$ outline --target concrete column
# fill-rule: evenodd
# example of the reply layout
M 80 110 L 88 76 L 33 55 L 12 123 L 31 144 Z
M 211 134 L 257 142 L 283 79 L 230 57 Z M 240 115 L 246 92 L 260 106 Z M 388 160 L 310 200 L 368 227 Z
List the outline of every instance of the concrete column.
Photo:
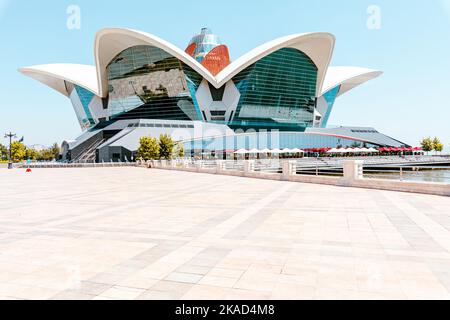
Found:
M 344 177 L 343 179 L 346 184 L 350 184 L 356 180 L 363 179 L 363 167 L 364 161 L 360 160 L 346 160 L 348 161 L 343 161 L 343 165 Z
M 253 160 L 247 160 L 245 161 L 244 162 L 244 173 L 251 173 L 255 171 L 255 161 Z
M 282 179 L 287 181 L 291 175 L 295 175 L 296 173 L 296 161 L 283 161 L 282 164 Z
M 216 164 L 217 172 L 219 173 L 226 170 L 226 162 L 222 160 L 218 160 Z

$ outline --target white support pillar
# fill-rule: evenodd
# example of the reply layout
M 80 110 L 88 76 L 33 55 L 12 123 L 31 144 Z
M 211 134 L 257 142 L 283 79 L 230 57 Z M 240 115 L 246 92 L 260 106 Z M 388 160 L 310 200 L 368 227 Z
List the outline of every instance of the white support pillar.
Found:
M 196 162 L 196 166 L 197 170 L 198 170 L 200 171 L 203 167 L 203 160 L 197 160 Z
M 343 181 L 348 185 L 357 180 L 363 179 L 363 167 L 364 161 L 360 160 L 346 160 L 348 161 L 343 161 L 343 170 L 344 176 Z
M 244 163 L 244 172 L 245 174 L 254 172 L 255 170 L 255 161 L 253 160 L 245 160 Z
M 282 179 L 286 181 L 288 181 L 290 176 L 292 175 L 296 175 L 296 161 L 283 161 L 282 164 Z
M 218 160 L 216 164 L 217 172 L 218 173 L 222 172 L 226 170 L 226 162 L 223 160 Z

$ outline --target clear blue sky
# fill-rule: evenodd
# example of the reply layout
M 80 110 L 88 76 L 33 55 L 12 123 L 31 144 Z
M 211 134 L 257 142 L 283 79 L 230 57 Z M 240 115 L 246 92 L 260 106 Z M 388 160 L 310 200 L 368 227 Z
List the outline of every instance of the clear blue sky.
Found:
M 424 136 L 440 136 L 448 150 L 450 143 L 450 103 L 447 99 L 450 93 L 450 0 L 368 0 L 311 0 L 245 1 L 241 0 L 215 1 L 165 1 L 142 0 L 112 1 L 100 0 L 44 1 L 0 0 L 0 38 L 2 42 L 0 53 L 0 143 L 7 143 L 2 138 L 4 132 L 12 130 L 25 138 L 25 144 L 48 144 L 74 138 L 81 132 L 70 102 L 66 97 L 18 73 L 17 67 L 59 62 L 94 64 L 93 47 L 95 32 L 103 27 L 125 27 L 143 30 L 163 38 L 184 49 L 191 37 L 205 26 L 210 27 L 228 46 L 233 60 L 260 44 L 286 34 L 316 31 L 326 31 L 335 34 L 337 41 L 332 65 L 352 65 L 378 69 L 386 72 L 383 76 L 354 90 L 338 99 L 329 123 L 336 125 L 374 126 L 380 131 L 414 145 Z M 66 26 L 68 5 L 77 4 L 81 9 L 81 30 L 69 30 Z M 367 29 L 367 7 L 377 5 L 381 10 L 381 30 Z

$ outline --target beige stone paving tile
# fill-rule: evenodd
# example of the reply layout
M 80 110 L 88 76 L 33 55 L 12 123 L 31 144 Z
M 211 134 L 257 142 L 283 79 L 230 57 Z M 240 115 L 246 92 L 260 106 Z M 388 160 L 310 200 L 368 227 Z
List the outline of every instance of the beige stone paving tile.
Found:
M 244 271 L 242 270 L 237 269 L 219 268 L 217 267 L 210 270 L 207 275 L 209 276 L 224 277 L 237 279 L 241 277 L 244 273 Z
M 189 265 L 186 265 L 182 266 L 176 270 L 177 272 L 186 273 L 197 274 L 202 275 L 206 275 L 212 269 L 209 267 L 201 266 Z
M 4 283 L 0 283 L 0 295 L 15 297 L 15 295 L 20 293 L 25 290 L 29 288 L 29 286 L 18 284 L 10 283 L 2 282 Z
M 120 281 L 124 280 L 126 277 L 126 276 L 115 274 L 105 273 L 102 273 L 98 274 L 94 277 L 88 280 L 91 282 L 100 283 L 104 284 L 115 285 Z
M 136 275 L 133 275 L 129 277 L 122 280 L 117 283 L 117 285 L 127 287 L 142 289 L 148 289 L 150 288 L 160 280 L 148 278 Z
M 151 290 L 147 290 L 139 296 L 136 300 L 180 300 L 183 295 L 184 294 L 179 292 L 159 291 Z
M 121 300 L 123 299 L 115 298 L 107 297 L 100 295 L 99 296 L 95 296 L 92 300 L 100 300 L 104 301 L 117 300 Z
M 317 281 L 318 277 L 317 273 L 303 273 L 305 274 L 297 275 L 293 275 L 281 274 L 278 279 L 279 284 L 280 283 L 292 283 L 305 286 L 313 286 L 317 285 Z
M 247 290 L 243 289 L 233 288 L 234 289 L 229 289 L 228 293 L 226 295 L 225 300 L 269 300 L 271 296 L 271 292 L 265 292 L 253 290 Z
M 60 290 L 55 290 L 37 287 L 29 287 L 27 288 L 14 294 L 15 299 L 16 298 L 30 300 L 46 300 L 51 298 L 56 295 L 59 291 Z
M 25 274 L 12 271 L 0 271 L 0 283 L 3 282 L 12 282 L 15 280 L 24 276 L 24 275 Z
M 219 268 L 232 269 L 243 270 L 247 270 L 250 266 L 252 263 L 252 261 L 248 259 L 244 258 L 223 258 L 215 267 Z
M 248 270 L 250 272 L 257 272 L 270 273 L 279 274 L 281 273 L 283 269 L 283 265 L 267 264 L 258 263 L 255 263 L 251 264 Z
M 271 294 L 271 299 L 278 300 L 310 300 L 314 298 L 316 290 L 316 287 L 314 286 L 301 285 L 297 283 L 291 283 L 279 282 L 275 287 Z
M 269 273 L 255 272 L 245 272 L 243 276 L 237 281 L 233 288 L 240 289 L 256 291 L 264 291 L 268 292 L 272 291 L 275 285 L 279 281 L 280 275 L 273 274 Z
M 195 284 L 199 282 L 203 277 L 203 275 L 193 274 L 189 273 L 173 272 L 166 277 L 165 280 L 177 282 L 186 283 L 190 283 Z
M 192 284 L 171 281 L 161 280 L 163 281 L 159 281 L 154 285 L 150 288 L 150 291 L 164 291 L 183 294 L 192 288 Z
M 109 289 L 105 291 L 101 294 L 102 297 L 106 297 L 115 299 L 128 300 L 133 300 L 140 296 L 141 294 L 145 292 L 145 290 L 144 289 L 140 289 L 127 287 L 118 286 L 114 286 Z
M 50 299 L 55 300 L 91 300 L 96 296 L 78 292 L 76 291 L 67 290 L 58 293 Z
M 212 286 L 205 284 L 196 285 L 180 298 L 183 300 L 222 300 L 226 299 L 230 292 L 230 289 L 219 286 Z
M 216 276 L 210 275 L 208 274 L 201 279 L 198 284 L 200 285 L 213 286 L 228 288 L 232 288 L 236 283 L 238 280 L 238 278 L 231 278 L 223 276 Z
M 112 287 L 112 285 L 106 284 L 98 283 L 87 281 L 79 281 L 81 282 L 77 283 L 67 289 L 70 290 L 77 291 L 83 293 L 91 295 L 99 295 L 101 294 Z

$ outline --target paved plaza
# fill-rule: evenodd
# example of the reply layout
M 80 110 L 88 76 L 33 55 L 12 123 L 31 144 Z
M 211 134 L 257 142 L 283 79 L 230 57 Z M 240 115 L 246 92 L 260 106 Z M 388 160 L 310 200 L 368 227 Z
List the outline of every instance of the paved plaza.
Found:
M 6 299 L 450 299 L 450 198 L 435 196 L 253 179 L 182 172 L 130 168 L 64 169 L 38 169 L 29 174 L 22 170 L 0 170 L 0 298 Z

